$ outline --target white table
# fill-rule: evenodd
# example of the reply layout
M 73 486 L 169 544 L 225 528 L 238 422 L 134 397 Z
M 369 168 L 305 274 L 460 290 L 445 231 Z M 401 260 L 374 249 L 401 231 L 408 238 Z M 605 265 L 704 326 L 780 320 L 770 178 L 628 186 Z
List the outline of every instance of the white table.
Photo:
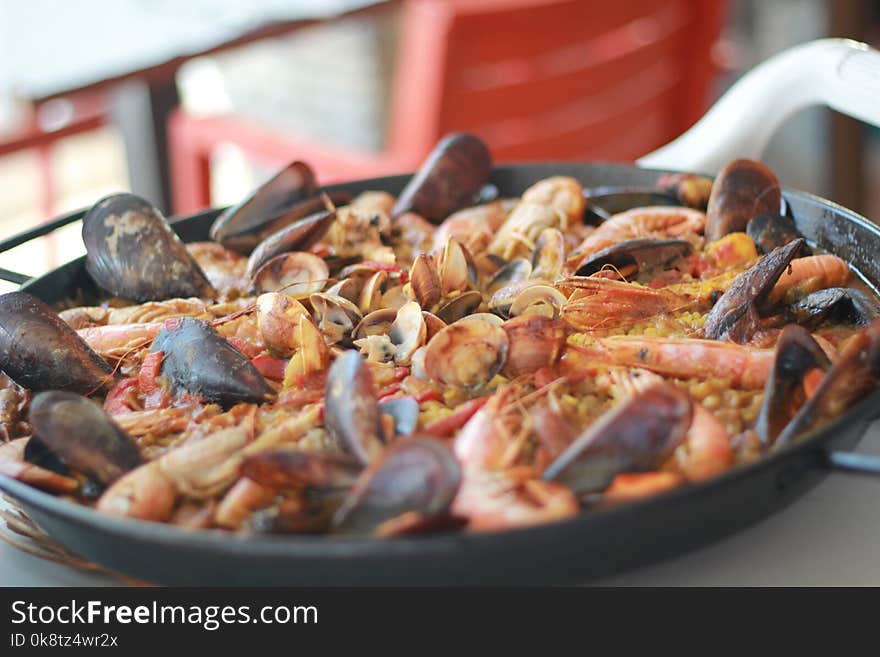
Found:
M 625 586 L 660 586 L 691 585 L 695 586 L 880 585 L 880 479 L 835 473 L 787 509 L 732 537 L 672 560 L 604 580 L 602 584 Z M 116 583 L 108 577 L 78 571 L 26 555 L 0 541 L 0 586 L 102 586 Z M 867 453 L 880 453 L 880 421 L 871 427 L 858 450 Z

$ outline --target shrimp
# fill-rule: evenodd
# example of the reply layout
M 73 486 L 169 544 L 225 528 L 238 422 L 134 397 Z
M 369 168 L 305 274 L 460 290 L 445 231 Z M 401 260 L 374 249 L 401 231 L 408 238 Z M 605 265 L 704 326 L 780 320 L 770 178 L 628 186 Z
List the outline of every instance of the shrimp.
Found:
M 587 332 L 603 325 L 607 318 L 613 318 L 615 326 L 625 326 L 653 316 L 686 310 L 696 305 L 696 300 L 685 294 L 681 294 L 662 288 L 656 289 L 604 278 L 582 277 L 573 277 L 557 283 L 557 287 L 574 290 L 562 308 L 561 315 L 564 320 L 576 328 Z
M 766 304 L 770 307 L 781 302 L 790 303 L 807 294 L 830 287 L 845 286 L 851 278 L 852 273 L 846 262 L 836 256 L 828 254 L 823 254 L 795 259 L 791 261 L 786 271 L 781 275 L 768 296 Z
M 705 230 L 706 217 L 703 212 L 687 208 L 658 206 L 635 208 L 615 215 L 603 223 L 583 240 L 567 263 L 569 271 L 576 271 L 587 257 L 595 253 L 622 241 L 642 237 L 669 238 L 700 234 Z
M 0 474 L 4 475 L 44 490 L 59 493 L 74 493 L 79 487 L 78 482 L 74 479 L 24 461 L 24 449 L 30 437 L 24 437 L 0 444 Z
M 727 470 L 734 463 L 734 456 L 731 444 L 731 438 L 723 424 L 717 417 L 699 404 L 695 404 L 693 419 L 683 444 L 678 447 L 674 454 L 676 468 L 688 481 L 702 481 L 713 477 Z

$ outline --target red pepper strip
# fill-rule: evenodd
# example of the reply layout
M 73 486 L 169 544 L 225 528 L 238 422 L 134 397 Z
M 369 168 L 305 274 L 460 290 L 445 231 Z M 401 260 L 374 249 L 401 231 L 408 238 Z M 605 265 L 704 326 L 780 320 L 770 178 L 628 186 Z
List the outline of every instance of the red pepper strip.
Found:
M 262 349 L 242 338 L 233 336 L 226 339 L 228 342 L 248 358 L 252 359 L 256 357 L 261 353 Z
M 440 437 L 448 436 L 461 427 L 489 400 L 490 395 L 470 400 L 460 405 L 450 414 L 431 423 L 424 427 L 424 431 L 433 435 Z
M 164 352 L 160 351 L 155 351 L 147 354 L 142 363 L 138 377 L 138 382 L 141 393 L 148 396 L 160 388 L 156 380 L 159 375 L 164 357 Z
M 139 385 L 138 379 L 132 377 L 123 379 L 113 386 L 107 395 L 103 406 L 104 410 L 110 415 L 134 412 L 134 410 L 127 402 L 130 394 L 135 394 Z
M 426 401 L 442 401 L 443 399 L 442 395 L 436 390 L 430 389 L 420 394 L 415 397 L 418 403 L 420 404 Z
M 288 363 L 287 360 L 276 358 L 264 354 L 252 357 L 251 362 L 261 375 L 268 379 L 276 381 L 283 381 L 286 367 Z
M 377 398 L 378 401 L 381 402 L 395 395 L 401 391 L 401 385 L 398 383 L 394 383 L 384 388 L 378 393 Z

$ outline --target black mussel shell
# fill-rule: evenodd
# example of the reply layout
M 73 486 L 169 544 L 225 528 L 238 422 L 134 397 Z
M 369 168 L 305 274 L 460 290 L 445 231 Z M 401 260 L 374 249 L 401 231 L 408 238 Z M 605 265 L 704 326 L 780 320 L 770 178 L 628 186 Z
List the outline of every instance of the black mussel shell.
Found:
M 652 386 L 612 409 L 592 425 L 549 465 L 542 476 L 547 481 L 558 481 L 566 485 L 579 495 L 598 491 L 608 486 L 617 474 L 657 469 L 684 439 L 692 421 L 693 403 L 688 394 L 671 384 L 661 383 Z
M 880 317 L 880 303 L 855 288 L 825 288 L 810 294 L 791 305 L 788 309 L 793 319 L 799 324 L 809 327 L 816 327 L 826 320 L 834 322 L 856 326 L 865 326 Z
M 374 382 L 367 363 L 357 351 L 349 350 L 340 355 L 331 366 L 328 373 L 325 391 L 325 408 L 324 412 L 325 424 L 330 437 L 337 441 L 339 447 L 353 455 L 364 465 L 372 461 L 382 450 L 384 444 L 379 432 L 379 412 Z
M 774 213 L 764 213 L 756 216 L 749 221 L 746 227 L 746 232 L 752 239 L 760 252 L 766 254 L 777 248 L 785 245 L 802 236 L 798 230 L 792 217 Z M 806 244 L 799 256 L 808 255 Z
M 446 136 L 440 141 L 401 193 L 392 211 L 392 216 L 396 218 L 407 212 L 414 212 L 434 223 L 438 223 L 454 212 L 474 203 L 477 195 L 488 180 L 492 165 L 490 153 L 485 143 L 477 137 L 464 133 L 455 133 Z
M 82 237 L 87 250 L 86 270 L 99 286 L 114 295 L 137 301 L 146 301 L 193 297 L 216 297 L 216 292 L 192 256 L 158 210 L 147 201 L 133 194 L 123 193 L 105 197 L 90 209 L 83 220 Z
M 446 514 L 460 486 L 461 472 L 458 462 L 448 447 L 442 442 L 432 438 L 414 437 L 397 441 L 391 445 L 363 472 L 334 517 L 333 524 L 338 532 L 364 534 L 373 532 L 382 523 L 408 513 L 415 514 L 421 518 L 430 518 Z
M 274 391 L 247 358 L 214 330 L 207 322 L 189 317 L 167 320 L 165 326 L 156 337 L 151 348 L 153 352 L 162 351 L 164 355 L 161 370 L 175 388 L 184 390 L 211 402 L 215 402 L 227 407 L 239 402 L 260 403 L 266 401 Z
M 708 202 L 705 235 L 712 242 L 732 232 L 743 232 L 752 218 L 758 215 L 768 213 L 779 213 L 782 206 L 782 197 L 780 185 L 772 171 L 760 162 L 747 159 L 736 159 L 727 164 L 715 179 Z
M 634 266 L 640 271 L 664 266 L 679 258 L 688 256 L 692 251 L 692 245 L 685 240 L 645 238 L 638 238 L 623 241 L 589 256 L 576 272 L 577 276 L 589 276 L 609 266 L 620 270 Z
M 53 311 L 43 302 L 26 293 L 17 291 L 0 295 L 0 369 L 20 385 L 36 392 L 48 390 L 67 390 L 83 394 L 90 394 L 110 386 L 114 379 L 112 368 L 99 356 Z
M 305 251 L 322 238 L 336 219 L 336 212 L 324 210 L 300 219 L 295 222 L 268 236 L 261 242 L 257 246 L 250 255 L 247 265 L 245 275 L 247 279 L 251 280 L 258 270 L 270 260 L 275 257 L 288 252 Z
M 134 442 L 95 402 L 74 393 L 57 391 L 39 393 L 31 402 L 29 412 L 29 421 L 41 443 L 55 454 L 65 466 L 84 474 L 106 487 L 127 472 L 144 463 Z
M 247 252 L 259 242 L 255 237 L 270 224 L 283 221 L 286 214 L 292 211 L 300 204 L 316 195 L 317 185 L 314 173 L 305 162 L 295 161 L 285 167 L 236 205 L 229 207 L 216 218 L 211 227 L 209 234 L 212 240 L 219 242 L 225 247 Z M 320 206 L 311 211 L 320 210 Z M 284 226 L 278 225 L 276 230 Z

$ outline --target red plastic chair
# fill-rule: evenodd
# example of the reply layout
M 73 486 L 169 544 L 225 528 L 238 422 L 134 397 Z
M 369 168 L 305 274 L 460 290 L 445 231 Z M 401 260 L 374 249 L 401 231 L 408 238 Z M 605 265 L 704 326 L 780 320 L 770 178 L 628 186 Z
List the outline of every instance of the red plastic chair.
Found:
M 402 27 L 386 149 L 381 153 L 355 152 L 292 134 L 278 134 L 241 117 L 195 118 L 179 110 L 170 119 L 169 131 L 175 211 L 184 214 L 206 206 L 210 202 L 209 171 L 211 153 L 220 142 L 235 143 L 258 162 L 277 167 L 295 157 L 310 162 L 323 182 L 414 170 L 443 133 L 463 130 L 479 135 L 489 144 L 495 161 L 599 159 L 629 161 L 666 143 L 694 124 L 708 106 L 710 86 L 715 70 L 709 53 L 721 30 L 725 2 L 696 0 L 647 0 L 611 3 L 595 0 L 410 0 L 403 3 Z

